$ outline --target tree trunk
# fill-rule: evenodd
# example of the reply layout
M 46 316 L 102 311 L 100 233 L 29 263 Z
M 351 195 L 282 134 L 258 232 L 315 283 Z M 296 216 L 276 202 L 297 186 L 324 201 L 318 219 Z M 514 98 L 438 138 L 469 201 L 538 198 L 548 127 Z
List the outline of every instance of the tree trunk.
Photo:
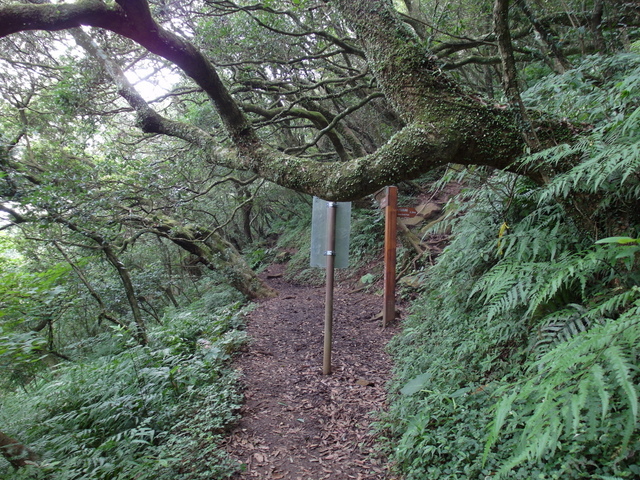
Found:
M 537 19 L 528 5 L 525 0 L 518 0 L 516 4 L 531 23 L 534 28 L 539 35 L 543 43 L 552 55 L 553 59 L 554 70 L 560 74 L 564 73 L 571 68 L 571 64 L 565 56 L 559 46 L 556 40 L 557 36 L 549 27 Z
M 594 37 L 594 45 L 597 52 L 604 53 L 606 50 L 606 43 L 603 36 L 602 31 L 602 22 L 604 10 L 603 0 L 595 0 L 593 11 L 590 23 L 590 28 Z
M 249 244 L 253 243 L 253 237 L 251 229 L 251 215 L 254 203 L 253 201 L 252 194 L 246 186 L 235 184 L 236 194 L 241 200 L 241 206 L 240 210 L 242 226 L 242 232 L 244 236 L 243 241 L 243 245 Z
M 125 291 L 126 296 L 131 309 L 135 324 L 134 335 L 140 345 L 146 345 L 148 341 L 145 323 L 142 314 L 132 281 L 128 270 L 122 261 L 117 256 L 111 245 L 103 241 L 101 245 L 107 259 L 116 270 L 120 278 Z
M 101 235 L 95 232 L 86 230 L 86 229 L 64 218 L 57 214 L 53 214 L 52 217 L 54 221 L 65 226 L 71 230 L 91 239 L 99 245 L 100 250 L 104 253 L 107 260 L 116 270 L 120 278 L 126 294 L 133 315 L 135 326 L 133 334 L 140 345 L 146 345 L 148 342 L 144 320 L 136 297 L 133 285 L 128 270 L 118 257 L 112 245 Z M 106 312 L 103 309 L 103 316 Z
M 510 32 L 508 22 L 509 4 L 509 0 L 495 0 L 493 13 L 494 21 L 494 29 L 503 68 L 503 87 L 509 103 L 516 114 L 520 128 L 522 129 L 524 139 L 529 146 L 535 150 L 539 149 L 539 142 L 521 98 L 516 66 Z
M 95 299 L 98 304 L 100 309 L 99 320 L 103 319 L 103 318 L 111 322 L 120 327 L 126 328 L 126 325 L 122 323 L 119 319 L 109 312 L 102 298 L 93 287 L 78 265 L 74 263 L 61 246 L 55 241 L 51 242 L 61 254 L 67 263 L 69 264 L 90 294 Z
M 38 455 L 29 448 L 10 436 L 0 431 L 0 454 L 16 469 L 37 463 L 39 459 Z

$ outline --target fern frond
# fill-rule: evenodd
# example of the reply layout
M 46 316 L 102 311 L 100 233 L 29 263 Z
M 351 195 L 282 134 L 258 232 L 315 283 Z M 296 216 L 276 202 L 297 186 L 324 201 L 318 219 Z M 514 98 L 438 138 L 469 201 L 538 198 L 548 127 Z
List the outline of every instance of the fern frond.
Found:
M 507 418 L 507 417 L 511 411 L 512 405 L 517 393 L 514 392 L 509 395 L 503 395 L 501 401 L 496 405 L 494 419 L 490 424 L 490 429 L 485 444 L 482 463 L 484 465 L 491 449 L 497 440 Z M 499 395 L 500 391 L 496 393 Z
M 632 421 L 637 423 L 638 411 L 638 394 L 631 375 L 632 368 L 629 364 L 628 356 L 621 351 L 620 346 L 613 345 L 604 351 L 604 355 L 607 360 L 617 382 L 621 389 L 625 392 L 627 401 L 632 415 Z
M 567 341 L 581 333 L 586 332 L 594 323 L 602 320 L 589 314 L 587 310 L 582 305 L 570 304 L 568 309 L 564 309 L 547 316 L 544 324 L 538 328 L 537 339 L 532 348 L 539 356 L 545 353 L 558 344 Z
M 634 286 L 631 288 L 623 291 L 612 296 L 605 301 L 599 304 L 587 313 L 592 317 L 608 317 L 618 314 L 640 298 L 640 287 Z
M 593 276 L 608 265 L 600 262 L 601 256 L 596 252 L 590 251 L 585 254 L 569 253 L 562 255 L 558 260 L 554 266 L 554 270 L 544 278 L 539 280 L 539 288 L 532 294 L 531 301 L 525 316 L 532 316 L 536 310 L 549 301 L 562 289 L 573 287 L 573 289 L 579 288 L 579 291 L 583 296 L 586 289 L 587 284 Z
M 574 443 L 577 434 L 587 443 L 607 432 L 608 442 L 617 445 L 618 452 L 625 451 L 631 439 L 638 429 L 638 372 L 634 365 L 639 361 L 637 344 L 640 340 L 640 306 L 636 305 L 617 320 L 610 320 L 559 344 L 534 363 L 536 373 L 525 382 L 513 386 L 510 395 L 507 389 L 503 395 L 509 395 L 509 405 L 515 412 L 513 417 L 525 421 L 524 427 L 512 424 L 510 429 L 520 430 L 520 447 L 499 471 L 504 476 L 513 468 L 527 461 L 538 462 L 545 456 L 550 455 L 564 438 L 571 438 Z M 494 425 L 499 425 L 504 429 L 510 417 L 501 417 Z M 494 428 L 490 433 L 493 443 L 497 434 Z M 625 426 L 622 432 L 617 426 L 621 424 Z
M 610 397 L 605 380 L 605 372 L 603 368 L 600 364 L 594 364 L 591 368 L 590 372 L 593 378 L 594 384 L 596 386 L 598 395 L 599 395 L 601 406 L 601 421 L 604 422 L 609 410 L 609 403 Z

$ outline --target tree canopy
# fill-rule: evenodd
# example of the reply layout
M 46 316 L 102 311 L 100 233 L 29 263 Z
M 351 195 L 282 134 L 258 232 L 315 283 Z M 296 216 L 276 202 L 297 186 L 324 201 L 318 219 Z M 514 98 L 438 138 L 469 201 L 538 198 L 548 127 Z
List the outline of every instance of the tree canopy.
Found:
M 110 115 L 132 108 L 136 114 L 136 124 L 143 132 L 176 138 L 200 150 L 212 164 L 250 172 L 285 187 L 331 199 L 355 199 L 375 191 L 385 185 L 416 177 L 429 170 L 449 162 L 484 165 L 515 170 L 541 181 L 550 174 L 533 165 L 522 167 L 514 163 L 525 150 L 537 150 L 572 139 L 583 127 L 533 114 L 523 118 L 515 107 L 484 99 L 477 92 L 463 87 L 445 69 L 466 63 L 490 64 L 500 60 L 496 47 L 501 44 L 502 59 L 515 58 L 510 38 L 532 38 L 546 32 L 546 48 L 523 44 L 522 55 L 547 57 L 558 65 L 567 64 L 558 38 L 551 35 L 552 28 L 563 28 L 569 17 L 572 27 L 592 31 L 569 43 L 569 48 L 595 49 L 605 36 L 635 20 L 636 12 L 621 3 L 606 7 L 597 1 L 584 10 L 567 13 L 557 7 L 542 18 L 526 7 L 530 19 L 520 13 L 520 29 L 507 38 L 474 26 L 477 39 L 458 29 L 444 38 L 439 29 L 449 27 L 426 18 L 416 2 L 405 2 L 405 13 L 400 13 L 389 0 L 351 1 L 241 2 L 221 1 L 191 2 L 150 2 L 139 0 L 108 2 L 89 0 L 70 3 L 4 2 L 0 9 L 0 34 L 10 46 L 4 60 L 20 70 L 29 68 L 34 82 L 44 82 L 39 73 L 60 72 L 65 64 L 60 51 L 42 52 L 40 59 L 26 58 L 22 43 L 72 42 L 62 33 L 34 37 L 16 35 L 25 31 L 70 32 L 89 54 L 72 51 L 78 68 L 92 68 L 91 80 L 85 76 L 64 101 L 81 103 L 85 118 L 105 113 L 98 91 L 111 93 L 115 87 L 128 106 L 116 101 Z M 159 79 L 168 72 L 186 77 L 162 102 L 146 100 L 127 77 L 125 70 L 142 65 Z M 193 103 L 202 105 L 205 96 L 211 107 L 210 117 L 199 121 L 184 116 Z M 365 132 L 362 123 L 368 114 L 383 119 L 376 132 Z M 487 5 L 467 8 L 479 10 L 491 25 Z M 23 135 L 19 128 L 8 138 L 15 143 Z M 504 8 L 495 15 L 507 19 L 508 9 Z M 79 27 L 93 27 L 80 34 Z M 472 12 L 464 12 L 467 23 Z
M 112 268 L 124 291 L 139 343 L 146 343 L 144 318 L 130 269 L 121 257 L 144 236 L 167 241 L 207 268 L 227 272 L 233 285 L 249 298 L 271 295 L 236 251 L 251 238 L 257 222 L 255 192 L 277 186 L 330 199 L 353 200 L 446 164 L 483 165 L 520 174 L 542 185 L 575 166 L 580 155 L 565 155 L 553 162 L 520 158 L 558 145 L 573 144 L 593 126 L 525 107 L 519 93 L 527 79 L 517 67 L 530 64 L 532 79 L 546 72 L 565 73 L 575 55 L 629 49 L 637 36 L 638 11 L 626 3 L 533 4 L 500 0 L 475 4 L 460 2 L 450 9 L 428 2 L 374 0 L 350 1 L 233 2 L 228 0 L 193 2 L 132 0 L 112 2 L 85 0 L 74 2 L 0 2 L 1 76 L 0 166 L 3 176 L 1 211 L 10 219 L 2 229 L 20 225 L 26 238 L 50 244 L 65 263 L 75 265 L 68 249 L 99 253 Z M 75 270 L 100 309 L 99 317 L 123 325 L 76 266 Z M 238 236 L 223 230 L 239 216 Z
M 250 298 L 274 294 L 259 281 L 238 252 L 259 228 L 261 206 L 255 192 L 278 197 L 274 185 L 331 199 L 354 200 L 375 192 L 385 185 L 412 179 L 445 164 L 482 165 L 518 173 L 541 185 L 575 165 L 580 155 L 566 155 L 557 161 L 521 161 L 523 155 L 574 142 L 589 131 L 592 125 L 526 108 L 519 94 L 527 79 L 517 68 L 531 64 L 531 78 L 553 71 L 561 73 L 570 68 L 572 55 L 628 49 L 635 40 L 638 12 L 627 3 L 530 4 L 523 0 L 456 4 L 446 8 L 435 2 L 348 1 L 234 2 L 225 0 L 193 2 L 131 0 L 114 2 L 83 0 L 75 2 L 0 1 L 1 75 L 0 166 L 3 176 L 1 210 L 10 221 L 0 228 L 21 227 L 23 237 L 49 246 L 62 262 L 70 265 L 94 300 L 98 317 L 132 330 L 143 345 L 147 341 L 145 319 L 132 265 L 123 258 L 146 237 L 184 251 L 192 262 L 226 274 L 233 286 Z M 97 254 L 111 266 L 127 301 L 131 325 L 113 312 L 74 260 L 73 248 L 83 257 Z M 237 221 L 236 234 L 225 228 Z

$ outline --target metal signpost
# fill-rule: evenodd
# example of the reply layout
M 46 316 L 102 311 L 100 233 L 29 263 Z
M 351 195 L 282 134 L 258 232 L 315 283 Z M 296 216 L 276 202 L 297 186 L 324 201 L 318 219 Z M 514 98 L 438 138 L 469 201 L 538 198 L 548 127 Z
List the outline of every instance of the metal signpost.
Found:
M 350 230 L 350 218 L 351 204 L 347 202 L 328 202 L 314 197 L 312 217 L 311 262 L 312 267 L 326 267 L 326 296 L 325 309 L 324 334 L 323 375 L 331 374 L 331 352 L 332 346 L 333 310 L 334 268 L 346 268 L 348 264 L 348 253 Z

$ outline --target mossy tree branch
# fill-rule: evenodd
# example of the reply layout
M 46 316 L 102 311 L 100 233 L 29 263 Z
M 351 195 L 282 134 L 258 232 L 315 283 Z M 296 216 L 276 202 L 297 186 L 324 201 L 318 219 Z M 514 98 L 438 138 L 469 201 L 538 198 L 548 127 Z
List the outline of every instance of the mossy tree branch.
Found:
M 131 39 L 150 51 L 174 63 L 206 92 L 220 116 L 234 147 L 224 149 L 219 147 L 213 135 L 192 125 L 165 118 L 152 109 L 129 89 L 119 85 L 121 95 L 136 109 L 142 131 L 178 137 L 203 149 L 216 164 L 243 170 L 248 170 L 283 186 L 329 199 L 347 200 L 361 197 L 389 184 L 416 177 L 433 168 L 451 162 L 469 165 L 487 165 L 497 168 L 510 168 L 526 147 L 513 112 L 484 104 L 476 96 L 467 94 L 440 69 L 436 58 L 428 53 L 399 17 L 389 0 L 335 0 L 330 3 L 352 27 L 361 43 L 369 68 L 383 93 L 407 126 L 373 154 L 338 163 L 326 163 L 284 154 L 260 141 L 249 120 L 226 88 L 212 63 L 187 40 L 163 28 L 151 18 L 146 1 L 121 1 L 112 7 L 94 0 L 85 0 L 72 4 L 42 5 L 11 5 L 0 8 L 0 36 L 32 29 L 57 30 L 86 25 L 104 28 Z M 540 139 L 540 148 L 572 138 L 574 132 L 562 123 L 543 119 L 533 122 Z M 530 166 L 522 173 L 540 181 L 545 174 Z

